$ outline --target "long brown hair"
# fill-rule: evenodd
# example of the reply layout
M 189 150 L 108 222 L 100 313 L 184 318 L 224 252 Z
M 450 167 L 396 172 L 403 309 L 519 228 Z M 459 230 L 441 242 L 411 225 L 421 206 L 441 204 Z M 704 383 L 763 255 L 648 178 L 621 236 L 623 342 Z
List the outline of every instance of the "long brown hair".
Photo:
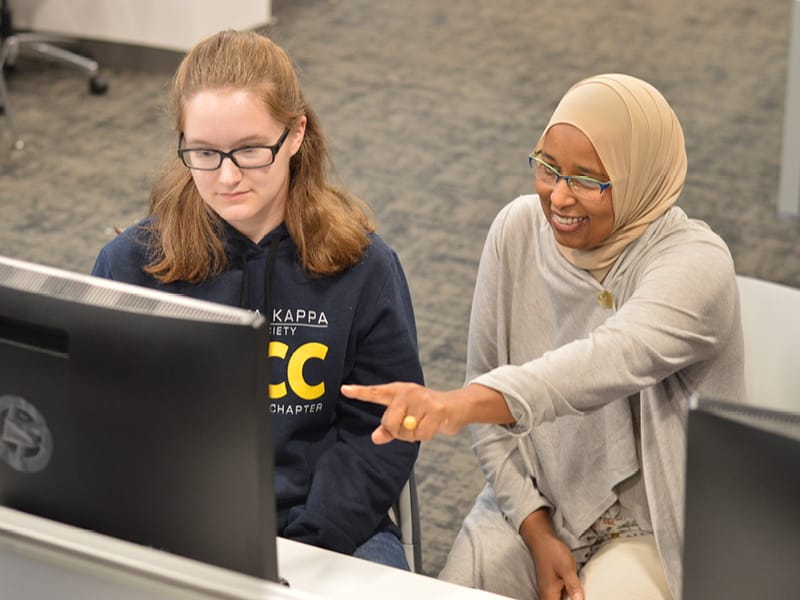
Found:
M 358 262 L 369 243 L 368 233 L 375 229 L 372 213 L 360 199 L 328 183 L 326 173 L 330 160 L 326 142 L 316 115 L 304 99 L 296 73 L 286 53 L 269 39 L 255 32 L 222 31 L 199 42 L 183 59 L 174 77 L 171 98 L 177 134 L 183 131 L 186 102 L 200 91 L 212 89 L 245 89 L 256 94 L 273 117 L 288 126 L 294 126 L 303 115 L 307 119 L 304 139 L 299 150 L 291 159 L 289 168 L 290 178 L 285 220 L 287 228 L 298 249 L 303 268 L 311 275 L 326 275 L 339 272 Z M 198 283 L 221 273 L 227 268 L 222 219 L 207 206 L 196 189 L 190 172 L 176 156 L 166 164 L 150 195 L 150 205 L 153 260 L 145 269 L 162 282 L 184 281 Z

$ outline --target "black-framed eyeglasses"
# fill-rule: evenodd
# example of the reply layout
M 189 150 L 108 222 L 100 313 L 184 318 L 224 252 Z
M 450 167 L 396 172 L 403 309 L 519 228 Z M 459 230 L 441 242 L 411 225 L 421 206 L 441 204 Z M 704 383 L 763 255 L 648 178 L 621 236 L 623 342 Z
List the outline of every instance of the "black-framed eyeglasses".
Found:
M 205 171 L 212 171 L 220 168 L 224 159 L 229 158 L 239 169 L 255 169 L 268 166 L 273 163 L 278 152 L 287 138 L 291 128 L 287 127 L 277 142 L 272 146 L 250 145 L 236 148 L 228 152 L 209 148 L 181 148 L 184 138 L 182 132 L 179 137 L 177 153 L 184 165 L 190 169 Z
M 572 193 L 578 198 L 586 200 L 595 200 L 599 198 L 605 190 L 612 186 L 612 181 L 602 182 L 596 179 L 586 176 L 570 176 L 562 175 L 556 168 L 540 158 L 541 150 L 532 152 L 529 156 L 529 165 L 536 170 L 536 178 L 545 185 L 555 187 L 559 181 L 563 179 Z

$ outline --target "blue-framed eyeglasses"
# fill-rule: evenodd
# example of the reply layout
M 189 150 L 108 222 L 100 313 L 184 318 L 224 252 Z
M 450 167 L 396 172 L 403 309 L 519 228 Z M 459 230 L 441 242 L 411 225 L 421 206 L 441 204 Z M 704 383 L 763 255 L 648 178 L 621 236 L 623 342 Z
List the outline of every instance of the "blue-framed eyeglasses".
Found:
M 177 153 L 184 165 L 190 169 L 206 171 L 212 171 L 220 168 L 224 159 L 229 158 L 239 169 L 253 169 L 266 167 L 273 163 L 278 152 L 287 138 L 291 128 L 287 127 L 276 143 L 270 146 L 252 145 L 237 148 L 228 152 L 207 148 L 181 148 L 184 138 L 180 133 Z
M 577 198 L 587 200 L 594 200 L 599 198 L 605 190 L 612 186 L 612 181 L 602 182 L 596 179 L 586 176 L 571 176 L 563 175 L 554 167 L 540 158 L 541 150 L 532 152 L 529 156 L 529 165 L 536 170 L 536 178 L 543 184 L 549 187 L 555 187 L 560 180 L 564 180 L 570 190 Z

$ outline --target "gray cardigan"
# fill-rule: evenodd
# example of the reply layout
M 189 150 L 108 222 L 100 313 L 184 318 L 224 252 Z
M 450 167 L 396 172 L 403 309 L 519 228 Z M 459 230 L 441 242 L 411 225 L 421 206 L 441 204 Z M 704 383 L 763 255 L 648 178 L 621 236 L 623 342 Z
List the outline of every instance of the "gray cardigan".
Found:
M 572 548 L 581 545 L 579 537 L 617 498 L 618 484 L 638 472 L 643 479 L 646 502 L 640 513 L 649 517 L 673 597 L 680 598 L 687 401 L 692 394 L 744 402 L 743 344 L 733 260 L 724 242 L 702 222 L 688 219 L 682 210 L 674 206 L 623 251 L 601 285 L 589 273 L 571 265 L 560 255 L 536 195 L 518 197 L 499 213 L 490 229 L 481 260 L 472 308 L 466 379 L 501 391 L 518 423 L 513 427 L 473 426 L 473 441 L 481 467 L 504 513 L 518 528 L 526 516 L 540 507 L 549 506 L 558 535 Z M 630 404 L 639 401 L 640 424 L 635 427 Z

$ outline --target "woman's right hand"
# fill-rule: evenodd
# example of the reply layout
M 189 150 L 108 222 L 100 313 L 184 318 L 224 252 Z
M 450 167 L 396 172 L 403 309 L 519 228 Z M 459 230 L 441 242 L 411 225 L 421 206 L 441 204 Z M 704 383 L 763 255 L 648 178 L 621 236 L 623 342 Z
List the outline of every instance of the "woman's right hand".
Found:
M 575 560 L 569 548 L 555 534 L 547 508 L 543 508 L 533 512 L 524 520 L 520 529 L 520 534 L 531 552 L 536 572 L 537 587 L 540 600 L 561 600 L 565 592 L 570 600 L 584 600 L 584 593 L 578 577 Z
M 341 392 L 346 397 L 382 405 L 386 407 L 379 426 L 372 434 L 373 443 L 383 444 L 396 439 L 407 441 L 417 441 L 428 440 L 438 433 L 454 435 L 462 428 L 463 424 L 457 422 L 454 416 L 458 405 L 448 396 L 456 396 L 461 390 L 446 392 L 433 390 L 415 383 L 395 382 L 387 384 L 365 386 L 348 384 L 341 386 Z
M 495 390 L 476 384 L 449 391 L 438 391 L 413 383 L 396 382 L 370 386 L 347 384 L 341 386 L 341 393 L 348 398 L 379 404 L 386 407 L 380 424 L 371 435 L 375 444 L 384 444 L 396 439 L 407 441 L 420 441 L 432 439 L 435 434 L 456 435 L 466 424 L 478 422 L 501 424 L 512 424 L 514 420 L 502 395 Z

